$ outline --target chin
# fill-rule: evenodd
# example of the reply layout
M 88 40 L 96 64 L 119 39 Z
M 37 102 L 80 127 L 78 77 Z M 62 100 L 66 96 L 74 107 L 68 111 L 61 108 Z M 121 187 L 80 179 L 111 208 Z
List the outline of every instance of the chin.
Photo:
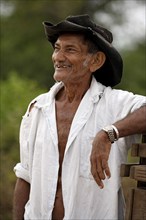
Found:
M 58 82 L 63 80 L 64 78 L 62 73 L 57 73 L 55 72 L 53 77 L 55 81 L 59 81 Z

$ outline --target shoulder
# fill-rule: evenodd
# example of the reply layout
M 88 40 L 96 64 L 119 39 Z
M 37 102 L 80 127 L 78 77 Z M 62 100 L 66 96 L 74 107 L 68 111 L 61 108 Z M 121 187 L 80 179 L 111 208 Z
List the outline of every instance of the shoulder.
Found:
M 113 89 L 110 87 L 106 87 L 104 94 L 104 101 L 106 104 L 106 106 L 114 112 L 118 112 L 118 114 L 126 114 L 130 112 L 132 112 L 144 105 L 146 104 L 146 97 L 141 95 L 135 94 L 134 94 L 131 92 L 123 90 L 117 89 Z
M 123 90 L 117 89 L 113 89 L 110 87 L 106 87 L 105 92 L 105 97 L 109 99 L 110 97 L 110 99 L 115 101 L 116 100 L 118 102 L 129 102 L 130 105 L 130 102 L 145 102 L 146 100 L 146 96 L 138 95 L 140 94 L 135 94 L 131 92 Z
M 35 106 L 38 110 L 39 109 L 49 104 L 54 100 L 56 94 L 63 85 L 61 84 L 63 83 L 55 83 L 50 89 L 47 93 L 44 93 L 39 95 L 30 102 L 27 109 L 26 114 L 30 114 L 29 113 Z

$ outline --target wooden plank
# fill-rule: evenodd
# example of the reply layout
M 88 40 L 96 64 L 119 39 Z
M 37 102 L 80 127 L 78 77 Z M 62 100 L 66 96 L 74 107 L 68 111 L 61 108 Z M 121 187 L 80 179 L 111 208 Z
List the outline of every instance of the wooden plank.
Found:
M 125 220 L 132 220 L 133 205 L 134 194 L 134 190 L 132 187 L 131 191 L 130 189 L 127 197 L 126 210 L 125 216 Z
M 131 189 L 131 190 L 126 198 L 127 202 L 126 203 L 126 207 L 125 220 L 146 220 L 146 134 L 143 134 L 142 137 L 142 143 L 140 144 L 133 144 L 131 150 L 131 156 L 138 157 L 140 157 L 140 162 L 139 160 L 140 165 L 126 166 L 128 165 L 122 165 L 121 171 L 121 175 L 124 176 L 128 176 L 129 173 L 130 177 L 136 180 L 137 180 L 137 186 L 141 188 L 139 188 Z
M 142 157 L 146 158 L 146 143 L 141 143 L 139 144 L 132 144 L 131 155 L 131 156 Z
M 132 164 L 121 164 L 120 172 L 120 176 L 123 177 L 129 177 L 130 173 L 130 170 L 131 166 L 137 165 L 139 164 L 130 163 Z
M 132 144 L 131 152 L 131 156 L 141 157 L 146 158 L 146 143 L 141 143 L 139 144 Z
M 133 201 L 132 216 L 132 218 L 130 219 L 135 220 L 146 220 L 146 190 L 137 188 L 134 190 Z
M 146 158 L 146 143 L 143 143 L 139 144 L 139 152 L 138 153 L 139 157 L 143 157 Z
M 131 152 L 131 156 L 137 157 L 138 156 L 138 152 L 139 144 L 133 143 L 135 144 L 132 144 Z
M 137 165 L 135 166 L 131 166 L 130 171 L 130 178 L 132 178 L 138 181 L 146 182 L 146 165 Z

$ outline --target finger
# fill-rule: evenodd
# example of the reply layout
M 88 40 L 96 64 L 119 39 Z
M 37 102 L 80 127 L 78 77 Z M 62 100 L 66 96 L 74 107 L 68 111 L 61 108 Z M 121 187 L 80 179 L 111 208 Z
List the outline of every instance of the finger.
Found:
M 107 160 L 105 159 L 103 159 L 102 162 L 102 167 L 107 177 L 110 178 L 111 176 L 110 170 L 108 164 Z
M 101 189 L 104 187 L 103 182 L 102 182 L 100 177 L 99 177 L 97 169 L 96 161 L 95 157 L 94 159 L 92 158 L 90 158 L 91 164 L 91 174 L 92 174 L 94 179 L 98 185 Z
M 91 154 L 90 160 L 91 164 L 92 171 L 94 174 L 95 176 L 97 172 L 99 178 L 103 180 L 104 180 L 106 176 L 105 175 L 103 167 L 102 169 L 102 165 L 101 158 L 98 156 L 97 158 L 95 154 Z
M 102 166 L 102 161 L 101 163 L 98 159 L 97 161 L 97 166 L 96 164 L 97 168 L 96 169 L 99 177 L 102 181 L 103 180 L 106 178 L 103 167 Z
M 104 186 L 104 185 L 97 172 L 96 170 L 95 174 L 91 169 L 91 172 L 95 181 L 100 188 L 102 189 Z
M 108 179 L 109 178 L 111 177 L 111 173 L 109 168 L 107 168 L 105 169 L 105 173 Z

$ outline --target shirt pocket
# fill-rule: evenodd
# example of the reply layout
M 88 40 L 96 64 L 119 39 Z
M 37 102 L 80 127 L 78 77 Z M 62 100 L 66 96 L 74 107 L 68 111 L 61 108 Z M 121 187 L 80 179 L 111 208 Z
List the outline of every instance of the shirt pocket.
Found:
M 26 116 L 23 116 L 23 117 L 20 128 L 20 134 L 19 138 L 20 146 L 20 152 L 21 164 L 22 164 L 24 168 L 28 170 L 29 158 L 29 148 L 28 139 L 29 135 L 30 125 L 31 118 Z
M 90 157 L 92 148 L 92 144 L 94 137 L 92 136 L 84 136 L 82 139 L 81 144 L 82 142 L 80 150 L 80 177 L 83 177 L 84 178 L 93 180 L 93 177 L 91 173 L 91 168 Z

